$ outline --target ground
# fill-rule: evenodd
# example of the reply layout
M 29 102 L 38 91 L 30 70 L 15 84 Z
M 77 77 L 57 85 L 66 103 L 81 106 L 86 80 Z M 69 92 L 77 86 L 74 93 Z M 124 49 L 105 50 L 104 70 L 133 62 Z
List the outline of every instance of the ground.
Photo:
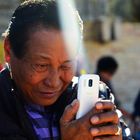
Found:
M 139 89 L 140 89 L 140 41 L 140 25 L 138 24 L 132 24 L 126 23 L 122 25 L 122 30 L 120 38 L 116 41 L 104 44 L 99 44 L 91 42 L 86 42 L 85 45 L 90 62 L 90 72 L 94 72 L 95 70 L 96 64 L 96 60 L 103 55 L 110 55 L 114 56 L 117 60 L 119 64 L 119 68 L 112 82 L 113 82 L 116 93 L 123 106 L 127 111 L 132 112 L 133 110 L 133 104 Z

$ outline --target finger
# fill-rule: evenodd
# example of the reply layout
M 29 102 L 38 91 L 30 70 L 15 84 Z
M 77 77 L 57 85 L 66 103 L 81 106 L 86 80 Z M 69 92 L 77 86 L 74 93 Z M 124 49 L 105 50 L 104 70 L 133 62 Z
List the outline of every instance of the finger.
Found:
M 120 130 L 121 130 L 119 126 L 118 128 L 118 125 L 113 124 L 113 125 L 99 126 L 96 128 L 91 128 L 91 133 L 93 137 L 99 136 L 112 135 L 118 136 L 122 133 L 121 132 Z M 119 130 L 119 134 L 118 132 Z M 117 135 L 116 134 L 117 132 Z
M 121 135 L 119 136 L 103 136 L 94 138 L 94 140 L 122 140 L 122 136 Z
M 104 101 L 97 102 L 95 106 L 97 110 L 112 110 L 116 107 L 115 106 L 110 100 L 106 101 L 108 100 Z
M 75 99 L 71 104 L 66 107 L 64 112 L 60 120 L 61 125 L 62 123 L 64 123 L 62 124 L 67 123 L 74 119 L 75 116 L 77 112 L 79 107 L 79 103 L 77 99 Z
M 90 120 L 93 125 L 97 124 L 101 124 L 110 122 L 111 123 L 118 124 L 119 122 L 119 120 L 118 115 L 116 111 L 110 111 L 108 112 L 102 112 L 97 114 L 93 116 Z

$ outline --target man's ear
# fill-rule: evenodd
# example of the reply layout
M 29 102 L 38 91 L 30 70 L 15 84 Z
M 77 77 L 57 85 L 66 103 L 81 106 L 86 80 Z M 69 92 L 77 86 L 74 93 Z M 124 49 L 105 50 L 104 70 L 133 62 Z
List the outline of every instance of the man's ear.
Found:
M 6 62 L 10 63 L 11 55 L 11 46 L 8 38 L 7 36 L 4 40 L 4 46 L 5 58 Z

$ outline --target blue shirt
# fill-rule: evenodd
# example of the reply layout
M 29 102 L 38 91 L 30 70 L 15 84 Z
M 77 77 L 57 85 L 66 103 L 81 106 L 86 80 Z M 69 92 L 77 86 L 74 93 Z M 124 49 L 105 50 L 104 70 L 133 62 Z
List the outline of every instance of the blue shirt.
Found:
M 55 116 L 56 116 L 55 114 L 51 112 L 49 108 L 45 108 L 45 107 L 33 104 L 26 104 L 25 107 L 27 114 L 28 114 L 31 121 L 34 129 L 38 138 L 38 140 L 49 140 L 53 139 L 54 140 L 58 140 L 60 139 L 59 128 L 58 123 L 56 121 Z

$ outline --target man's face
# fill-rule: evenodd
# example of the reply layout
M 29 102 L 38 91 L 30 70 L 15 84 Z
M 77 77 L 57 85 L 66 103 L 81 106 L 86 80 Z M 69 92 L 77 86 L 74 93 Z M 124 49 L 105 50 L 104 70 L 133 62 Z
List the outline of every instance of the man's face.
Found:
M 108 81 L 112 80 L 113 76 L 114 75 L 110 73 L 105 71 L 102 71 L 100 74 L 102 78 L 106 81 Z
M 59 97 L 66 88 L 71 81 L 74 74 L 73 65 L 73 58 L 70 58 L 70 56 L 66 50 L 65 41 L 64 43 L 63 37 L 60 31 L 55 30 L 51 30 L 41 29 L 40 30 L 33 32 L 35 33 L 30 34 L 29 40 L 26 45 L 27 45 L 27 50 L 25 56 L 21 59 L 17 59 L 12 53 L 10 62 L 11 64 L 12 74 L 17 86 L 20 88 L 24 95 L 27 100 L 34 103 L 45 106 L 52 105 Z

